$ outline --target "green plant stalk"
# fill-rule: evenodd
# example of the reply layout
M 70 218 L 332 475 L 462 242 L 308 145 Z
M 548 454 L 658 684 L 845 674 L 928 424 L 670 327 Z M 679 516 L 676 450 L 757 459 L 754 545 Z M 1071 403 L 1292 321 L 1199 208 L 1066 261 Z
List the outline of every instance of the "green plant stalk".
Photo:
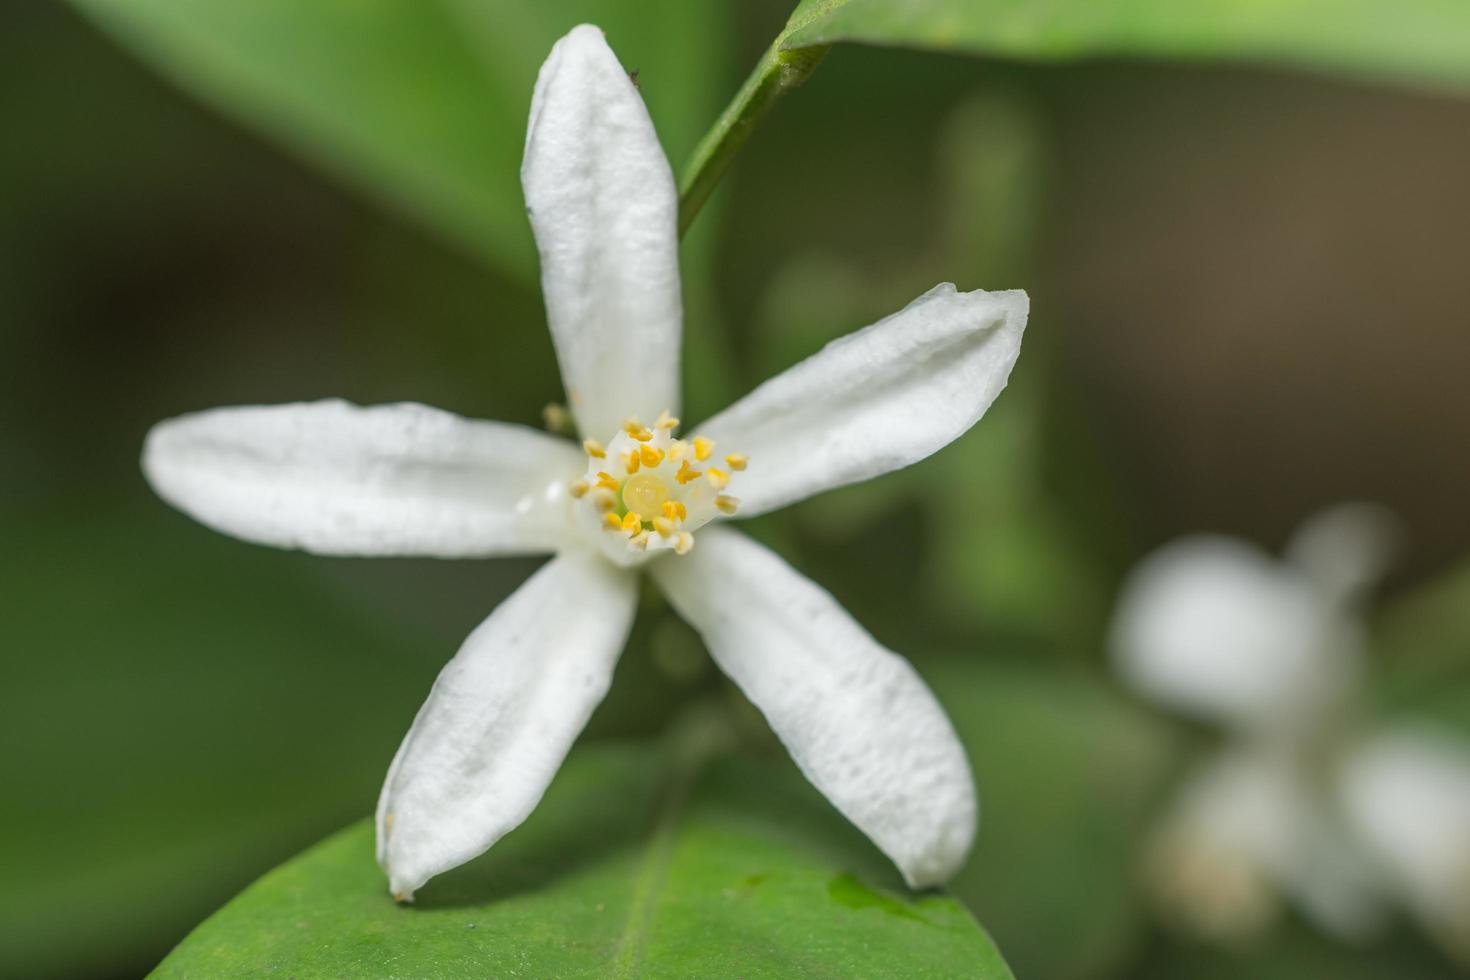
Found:
M 680 179 L 679 234 L 685 233 L 739 151 L 761 120 L 784 94 L 801 85 L 823 59 L 830 47 L 826 45 L 783 50 L 782 45 L 787 36 L 810 20 L 813 4 L 803 2 L 762 56 L 733 99 L 693 151 Z

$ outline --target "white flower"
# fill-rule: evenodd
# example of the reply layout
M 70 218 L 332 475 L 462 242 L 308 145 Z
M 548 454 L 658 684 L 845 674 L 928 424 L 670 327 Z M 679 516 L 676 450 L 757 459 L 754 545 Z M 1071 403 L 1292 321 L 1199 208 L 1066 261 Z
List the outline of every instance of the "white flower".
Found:
M 893 860 L 914 888 L 942 883 L 961 866 L 973 837 L 978 809 L 967 759 L 937 701 L 908 662 L 881 646 L 823 590 L 752 539 L 719 524 L 910 465 L 969 430 L 1000 392 L 1017 357 L 1029 303 L 1023 291 L 962 293 L 942 284 L 883 321 L 835 342 L 705 422 L 691 440 L 676 439 L 681 323 L 675 185 L 644 105 L 598 29 L 581 25 L 556 44 L 540 73 L 532 102 L 522 179 L 541 259 L 547 314 L 571 409 L 586 441 L 581 447 L 521 426 L 469 420 L 413 403 L 362 408 L 341 401 L 219 409 L 164 421 L 148 437 L 143 468 L 161 497 L 213 528 L 253 541 L 329 555 L 556 555 L 476 629 L 440 675 L 389 769 L 378 808 L 378 856 L 396 896 L 406 901 L 429 879 L 480 854 L 528 817 L 604 692 L 633 618 L 638 571 L 646 570 L 705 640 L 716 662 L 761 710 L 807 777 Z
M 1345 939 L 1361 939 L 1378 928 L 1388 899 L 1398 899 L 1449 945 L 1470 953 L 1470 743 L 1403 724 L 1359 734 L 1354 723 L 1363 698 L 1364 634 L 1355 607 L 1386 567 L 1396 536 L 1392 518 L 1369 504 L 1351 504 L 1325 511 L 1296 532 L 1281 562 L 1238 540 L 1197 536 L 1170 544 L 1143 562 L 1124 586 L 1110 642 L 1118 669 L 1132 686 L 1155 700 L 1227 729 L 1224 746 L 1187 781 L 1155 836 L 1147 871 L 1168 912 L 1212 939 L 1252 939 L 1269 925 L 1281 897 L 1291 900 L 1321 927 Z

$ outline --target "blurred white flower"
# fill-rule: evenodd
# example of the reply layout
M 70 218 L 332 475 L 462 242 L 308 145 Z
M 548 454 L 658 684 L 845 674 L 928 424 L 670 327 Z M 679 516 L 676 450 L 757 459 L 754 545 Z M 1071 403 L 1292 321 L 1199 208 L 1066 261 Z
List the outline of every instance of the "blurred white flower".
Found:
M 143 469 L 161 497 L 211 527 L 251 541 L 331 555 L 478 556 L 555 553 L 554 557 L 476 629 L 442 672 L 391 765 L 378 807 L 378 856 L 396 896 L 407 901 L 427 880 L 483 852 L 528 817 L 606 689 L 631 623 L 642 566 L 704 638 L 715 660 L 761 710 L 809 779 L 892 859 L 915 888 L 943 882 L 960 867 L 973 838 L 978 808 L 967 760 L 946 716 L 909 663 L 881 646 L 826 593 L 751 538 L 714 524 L 736 514 L 753 515 L 915 463 L 970 429 L 1000 392 L 1018 355 L 1029 304 L 1023 291 L 962 293 L 942 284 L 886 319 L 833 343 L 704 423 L 691 441 L 676 438 L 682 320 L 674 181 L 641 98 L 597 28 L 583 25 L 558 41 L 540 72 L 532 103 L 521 179 L 541 259 L 547 316 L 582 446 L 515 425 L 469 420 L 414 403 L 361 408 L 341 401 L 218 409 L 164 421 L 148 435 Z
M 1381 926 L 1389 903 L 1399 902 L 1451 948 L 1470 953 L 1470 743 L 1438 732 L 1400 727 L 1360 733 L 1366 644 L 1358 608 L 1389 562 L 1397 537 L 1396 521 L 1379 507 L 1351 503 L 1325 511 L 1301 527 L 1279 561 L 1243 542 L 1209 535 L 1182 539 L 1159 550 L 1131 573 L 1119 600 L 1109 645 L 1119 672 L 1140 694 L 1225 730 L 1223 746 L 1187 779 L 1153 836 L 1145 871 L 1165 913 L 1208 938 L 1232 943 L 1257 938 L 1271 925 L 1284 899 L 1338 938 L 1361 940 Z

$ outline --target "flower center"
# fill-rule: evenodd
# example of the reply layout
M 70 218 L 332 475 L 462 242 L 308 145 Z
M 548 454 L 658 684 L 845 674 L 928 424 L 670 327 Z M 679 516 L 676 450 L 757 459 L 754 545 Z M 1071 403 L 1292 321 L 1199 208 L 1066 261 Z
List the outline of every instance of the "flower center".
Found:
M 670 497 L 669 487 L 655 472 L 640 472 L 628 477 L 622 484 L 622 501 L 626 511 L 634 513 L 644 522 L 650 522 L 660 514 L 662 506 Z
M 747 468 L 748 458 L 736 453 L 716 458 L 714 441 L 698 436 L 688 442 L 674 437 L 679 421 L 663 411 L 650 428 L 635 418 L 627 420 L 621 430 L 606 444 L 588 438 L 583 444 L 588 460 L 586 473 L 570 485 L 580 524 L 596 531 L 602 550 L 620 564 L 633 564 L 662 549 L 685 555 L 694 545 L 693 532 L 717 516 L 735 514 L 739 499 L 725 493 L 735 474 Z

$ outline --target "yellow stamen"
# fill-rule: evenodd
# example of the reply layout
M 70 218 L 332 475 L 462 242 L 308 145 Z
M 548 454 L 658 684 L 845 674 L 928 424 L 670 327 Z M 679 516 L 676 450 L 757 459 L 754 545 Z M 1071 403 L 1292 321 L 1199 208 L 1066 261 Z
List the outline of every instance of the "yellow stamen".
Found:
M 671 520 L 683 520 L 687 519 L 687 509 L 684 503 L 680 501 L 668 500 L 662 506 L 662 515 Z
M 650 468 L 658 466 L 662 461 L 664 457 L 664 451 L 648 444 L 644 444 L 639 447 L 639 453 L 643 465 Z
M 588 438 L 583 441 L 583 447 L 586 453 L 591 457 L 599 459 L 605 458 L 606 454 L 605 449 L 601 443 L 594 439 Z
M 577 480 L 570 483 L 569 490 L 573 498 L 581 499 L 590 489 L 590 484 L 585 480 Z
M 603 529 L 614 531 L 622 529 L 622 520 L 614 513 L 610 511 L 603 515 Z
M 625 470 L 630 475 L 638 472 L 640 465 L 640 454 L 635 450 L 631 450 L 621 455 L 622 463 Z
M 735 454 L 725 455 L 725 461 L 733 471 L 741 471 L 745 470 L 748 464 L 748 458 L 745 454 Z
M 682 485 L 686 484 L 698 478 L 702 475 L 701 471 L 692 468 L 687 459 L 682 461 L 679 470 L 675 473 L 675 478 L 678 483 Z
M 671 416 L 667 409 L 660 412 L 660 413 L 653 426 L 658 429 L 671 430 L 677 428 L 680 423 L 679 419 Z
M 602 488 L 615 492 L 619 490 L 621 485 L 617 479 L 611 474 L 605 471 L 599 471 L 597 475 L 596 486 Z
M 631 511 L 626 514 L 621 523 L 622 530 L 636 536 L 642 529 L 642 522 L 637 513 Z
M 729 473 L 711 466 L 706 473 L 709 482 L 718 490 L 722 490 L 728 485 L 730 478 Z
M 557 433 L 570 434 L 573 430 L 571 414 L 564 406 L 558 403 L 549 403 L 544 407 L 542 412 L 544 425 L 547 430 Z
M 591 499 L 595 510 L 599 512 L 607 512 L 616 509 L 617 498 L 614 492 L 604 487 L 600 487 L 591 491 Z
M 629 544 L 633 547 L 640 550 L 645 550 L 648 544 L 649 536 L 647 531 L 642 531 L 636 534 L 629 540 Z
M 667 538 L 673 536 L 676 531 L 676 526 L 674 522 L 666 517 L 661 516 L 653 519 L 653 525 L 656 531 L 662 536 Z
M 715 445 L 714 441 L 708 438 L 701 436 L 697 436 L 693 441 L 695 456 L 698 461 L 704 461 L 708 459 L 713 452 Z
M 723 513 L 727 515 L 733 515 L 737 511 L 739 502 L 737 498 L 731 496 L 720 494 L 715 499 L 715 506 Z
M 694 535 L 686 531 L 680 532 L 675 541 L 675 545 L 674 549 L 676 554 L 683 555 L 688 553 L 694 545 Z
M 633 438 L 641 442 L 645 442 L 652 439 L 653 433 L 639 421 L 635 416 L 625 421 L 623 428 L 626 433 Z
M 669 446 L 667 452 L 667 457 L 670 462 L 677 462 L 686 455 L 689 450 L 688 443 L 681 440 L 674 440 Z

